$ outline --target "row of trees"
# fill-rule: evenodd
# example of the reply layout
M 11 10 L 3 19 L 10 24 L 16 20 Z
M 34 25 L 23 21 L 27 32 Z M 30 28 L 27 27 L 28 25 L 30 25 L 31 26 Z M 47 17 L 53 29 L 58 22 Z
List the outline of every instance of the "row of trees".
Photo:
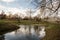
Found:
M 22 19 L 23 15 L 21 18 L 21 15 L 16 14 L 12 15 L 9 11 L 9 15 L 6 15 L 4 11 L 2 9 L 2 12 L 0 14 L 0 19 L 4 19 L 15 20 L 19 20 L 17 21 L 22 20 L 37 20 L 35 21 L 40 20 L 40 18 L 36 16 L 35 17 L 31 17 L 33 12 L 32 13 L 31 9 L 27 11 L 26 12 L 28 16 L 26 16 L 23 18 Z

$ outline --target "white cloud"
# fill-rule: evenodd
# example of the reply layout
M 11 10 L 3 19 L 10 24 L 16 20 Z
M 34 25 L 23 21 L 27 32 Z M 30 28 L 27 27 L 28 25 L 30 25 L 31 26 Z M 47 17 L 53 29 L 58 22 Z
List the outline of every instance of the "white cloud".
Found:
M 5 11 L 5 15 L 6 13 L 8 16 L 10 11 L 12 15 L 16 14 L 16 13 L 22 16 L 24 15 L 25 16 L 26 15 L 25 11 L 27 10 L 25 9 L 20 8 L 22 9 L 20 9 L 15 7 L 13 8 L 14 7 L 9 7 L 1 5 L 0 6 L 0 14 L 3 9 Z
M 14 7 L 16 8 L 11 7 L 7 7 L 7 6 L 0 5 L 0 13 L 3 9 L 5 11 L 5 15 L 6 13 L 8 16 L 10 11 L 12 15 L 16 13 L 20 15 L 21 17 L 30 16 L 26 14 L 26 11 L 29 9 L 25 9 L 19 8 L 21 9 Z M 38 14 L 36 13 L 31 16 L 36 16 Z
M 6 7 L 2 5 L 1 6 L 0 4 L 0 9 L 2 9 Z
M 8 2 L 14 2 L 16 0 L 0 0 L 1 1 L 10 3 Z
M 1 5 L 0 6 L 0 10 L 3 10 L 7 12 L 10 11 L 15 13 L 16 12 L 20 12 L 21 10 L 17 8 L 8 7 Z

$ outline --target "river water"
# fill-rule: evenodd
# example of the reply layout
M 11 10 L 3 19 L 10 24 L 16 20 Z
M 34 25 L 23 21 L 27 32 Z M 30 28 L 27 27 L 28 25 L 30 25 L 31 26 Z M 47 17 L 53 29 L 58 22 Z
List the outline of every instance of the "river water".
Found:
M 19 25 L 20 28 L 19 29 L 5 34 L 1 35 L 0 36 L 0 40 L 39 40 L 43 39 L 46 35 L 45 26 L 40 26 L 34 25 L 36 26 L 32 25 Z

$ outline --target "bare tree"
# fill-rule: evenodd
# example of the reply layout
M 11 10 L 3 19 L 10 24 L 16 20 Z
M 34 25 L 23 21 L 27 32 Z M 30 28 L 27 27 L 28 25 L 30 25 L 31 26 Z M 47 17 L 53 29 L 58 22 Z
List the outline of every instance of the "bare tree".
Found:
M 43 6 L 55 12 L 60 8 L 60 0 L 35 0 L 30 3 L 33 3 L 36 6 L 36 8 L 38 7 L 39 8 L 43 7 Z M 53 4 L 54 1 L 56 2 L 56 1 L 59 1 L 58 3 L 59 3 L 58 7 L 54 10 L 52 8 L 55 8 L 53 7 L 54 4 Z M 45 6 L 47 4 L 51 4 L 51 6 L 50 6 L 51 8 Z M 52 7 L 51 6 L 52 6 Z
M 46 10 L 44 9 L 49 9 L 50 11 L 49 17 L 50 16 L 54 14 L 59 14 L 57 13 L 55 13 L 59 10 L 60 6 L 60 0 L 33 0 L 31 3 L 37 7 L 35 8 L 41 9 L 41 11 L 40 11 L 43 16 L 45 16 L 46 15 L 44 11 Z M 53 3 L 57 2 L 57 5 Z M 58 15 L 54 15 L 56 16 Z
M 17 13 L 15 14 L 14 15 L 15 20 L 17 20 L 20 24 L 20 20 L 21 18 Z
M 3 13 L 5 13 L 2 9 L 2 11 L 0 15 L 0 19 L 6 19 L 6 14 Z
M 29 8 L 26 12 L 28 17 L 29 17 L 30 21 L 32 18 L 32 16 L 31 18 L 33 11 L 30 9 Z

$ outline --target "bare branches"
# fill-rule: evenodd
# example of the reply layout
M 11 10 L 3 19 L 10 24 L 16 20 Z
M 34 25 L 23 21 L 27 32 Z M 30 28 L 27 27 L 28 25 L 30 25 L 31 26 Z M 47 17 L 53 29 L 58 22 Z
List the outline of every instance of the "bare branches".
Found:
M 54 12 L 56 12 L 60 7 L 60 2 L 57 8 Z
M 46 2 L 47 0 L 42 0 L 40 2 L 38 2 L 39 0 L 34 0 L 34 2 L 35 4 L 34 4 L 37 8 L 41 8 L 44 7 L 51 10 L 54 11 L 54 14 L 60 8 L 60 0 L 56 0 L 56 1 L 59 1 L 59 4 L 58 7 L 55 10 L 53 10 L 54 7 L 53 7 L 54 4 L 53 4 L 54 1 L 53 0 L 50 0 L 48 2 Z M 49 4 L 51 4 L 52 7 L 50 8 L 49 7 L 46 7 L 47 4 L 49 3 Z M 50 2 L 50 3 L 49 2 Z M 36 5 L 35 4 L 36 4 Z M 48 6 L 49 6 L 49 5 Z
M 48 9 L 52 11 L 54 11 L 54 10 L 48 7 L 45 7 Z

